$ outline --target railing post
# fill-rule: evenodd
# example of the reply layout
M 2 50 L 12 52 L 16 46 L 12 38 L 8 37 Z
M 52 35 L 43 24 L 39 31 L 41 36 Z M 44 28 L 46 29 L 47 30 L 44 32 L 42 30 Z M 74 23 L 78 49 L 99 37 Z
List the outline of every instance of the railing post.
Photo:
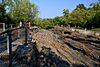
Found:
M 3 31 L 5 31 L 5 27 L 6 29 L 5 24 L 5 23 L 3 23 Z
M 26 27 L 25 28 L 25 45 L 27 45 L 27 40 L 28 38 L 27 34 L 28 32 L 26 31 L 28 31 Z
M 9 67 L 12 67 L 12 43 L 11 32 L 8 31 L 7 34 L 7 51 L 9 55 Z

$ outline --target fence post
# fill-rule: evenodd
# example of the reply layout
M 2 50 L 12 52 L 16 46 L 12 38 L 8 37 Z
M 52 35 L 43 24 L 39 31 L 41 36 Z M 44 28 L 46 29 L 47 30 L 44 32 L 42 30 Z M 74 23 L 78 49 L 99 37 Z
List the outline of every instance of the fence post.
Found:
M 28 31 L 26 27 L 25 28 L 25 45 L 27 45 L 27 40 L 28 38 L 27 34 L 28 32 L 26 31 Z
M 9 67 L 12 67 L 12 43 L 11 32 L 8 31 L 7 34 L 7 51 L 9 55 Z
M 3 23 L 3 31 L 5 31 L 5 27 L 6 29 L 5 24 L 5 23 Z

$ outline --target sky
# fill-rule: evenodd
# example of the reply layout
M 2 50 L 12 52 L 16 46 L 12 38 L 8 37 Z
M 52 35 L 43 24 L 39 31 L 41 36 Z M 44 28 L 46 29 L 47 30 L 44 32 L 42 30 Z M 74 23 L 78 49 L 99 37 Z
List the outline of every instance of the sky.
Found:
M 69 10 L 70 12 L 75 9 L 78 4 L 83 4 L 87 7 L 89 7 L 89 6 L 92 2 L 96 2 L 99 0 L 31 0 L 29 1 L 33 3 L 38 7 L 39 11 L 39 17 L 42 18 L 53 18 L 57 16 L 61 16 L 64 14 L 62 13 L 64 8 L 70 9 Z

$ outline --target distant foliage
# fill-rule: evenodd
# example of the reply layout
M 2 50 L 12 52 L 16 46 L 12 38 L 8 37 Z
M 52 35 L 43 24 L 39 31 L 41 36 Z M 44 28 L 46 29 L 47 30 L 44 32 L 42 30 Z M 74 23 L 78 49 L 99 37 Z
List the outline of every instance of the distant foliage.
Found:
M 38 12 L 38 10 L 36 6 L 34 6 L 36 5 L 29 2 L 31 1 L 27 0 L 15 0 L 15 1 L 12 7 L 10 8 L 9 15 L 13 18 L 18 22 L 22 21 L 23 22 L 27 22 L 32 21 L 33 18 L 37 16 Z
M 16 22 L 14 23 L 19 23 L 20 21 L 25 22 L 33 21 L 31 20 L 33 19 L 37 16 L 38 12 L 38 9 L 36 5 L 32 3 L 28 0 L 1 0 L 0 3 L 0 22 L 8 23 L 9 24 L 8 22 L 14 22 L 12 23 Z
M 88 29 L 95 28 L 100 28 L 100 17 L 99 19 L 100 15 L 100 1 L 97 2 L 93 3 L 91 3 L 89 8 L 85 7 L 84 4 L 81 4 L 77 5 L 75 9 L 71 12 L 69 12 L 69 9 L 64 9 L 62 13 L 63 13 L 63 16 L 58 16 L 54 18 L 50 19 L 52 18 L 41 19 L 41 22 L 38 22 L 38 25 L 43 28 L 51 28 L 56 25 L 62 26 L 60 25 L 67 26 L 69 25 L 73 27 L 90 28 Z
M 7 24 L 12 23 L 19 23 L 20 21 L 25 22 L 32 22 L 42 28 L 43 28 L 47 29 L 52 28 L 56 25 L 63 26 L 61 25 L 65 26 L 69 26 L 69 25 L 73 27 L 90 28 L 88 29 L 95 28 L 100 28 L 100 17 L 99 19 L 100 15 L 100 1 L 91 3 L 89 8 L 85 7 L 84 4 L 81 4 L 77 5 L 75 9 L 71 12 L 70 13 L 69 9 L 64 8 L 62 12 L 63 16 L 59 16 L 52 18 L 44 18 L 46 19 L 37 18 L 38 12 L 39 12 L 37 6 L 29 1 L 30 0 L 1 0 L 0 3 L 0 22 L 7 23 Z
M 9 12 L 9 8 L 10 8 L 12 4 L 12 0 L 1 0 L 0 3 L 0 23 L 5 23 L 10 24 L 8 23 L 13 23 L 13 19 L 11 19 L 7 13 L 8 10 Z

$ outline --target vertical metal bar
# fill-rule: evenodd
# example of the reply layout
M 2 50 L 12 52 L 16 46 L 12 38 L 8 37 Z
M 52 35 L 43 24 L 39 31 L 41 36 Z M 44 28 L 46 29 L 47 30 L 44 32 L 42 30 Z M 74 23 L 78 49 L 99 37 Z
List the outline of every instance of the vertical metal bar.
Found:
M 7 51 L 9 54 L 9 67 L 12 67 L 12 43 L 11 32 L 7 32 Z

